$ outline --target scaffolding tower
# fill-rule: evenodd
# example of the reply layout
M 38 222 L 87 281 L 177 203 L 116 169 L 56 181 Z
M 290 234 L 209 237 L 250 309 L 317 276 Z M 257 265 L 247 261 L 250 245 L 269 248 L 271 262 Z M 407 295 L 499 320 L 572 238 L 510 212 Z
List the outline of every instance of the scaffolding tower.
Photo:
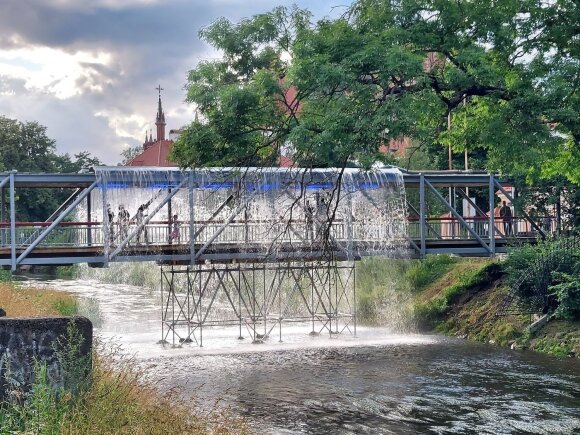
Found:
M 183 266 L 165 265 L 161 269 L 162 327 L 162 343 L 170 343 L 175 346 L 185 343 L 194 343 L 203 347 L 203 328 L 215 326 L 238 326 L 238 339 L 250 338 L 254 344 L 276 335 L 282 342 L 282 324 L 287 323 L 302 323 L 307 326 L 313 336 L 328 332 L 330 336 L 346 332 L 356 335 L 356 313 L 355 268 L 353 261 L 304 262 L 209 264 Z

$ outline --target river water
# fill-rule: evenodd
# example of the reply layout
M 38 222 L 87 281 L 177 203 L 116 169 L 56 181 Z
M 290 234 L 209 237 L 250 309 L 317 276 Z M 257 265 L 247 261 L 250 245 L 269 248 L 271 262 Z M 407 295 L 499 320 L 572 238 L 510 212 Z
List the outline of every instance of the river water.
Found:
M 193 394 L 201 408 L 226 407 L 245 418 L 256 433 L 450 433 L 506 434 L 535 433 L 541 434 L 580 433 L 580 359 L 557 359 L 529 352 L 516 351 L 444 337 L 425 335 L 395 335 L 382 328 L 359 328 L 357 336 L 311 337 L 307 326 L 283 327 L 283 343 L 273 338 L 257 346 L 246 340 L 237 340 L 237 329 L 222 328 L 204 332 L 204 348 L 187 345 L 179 348 L 156 344 L 160 337 L 160 303 L 158 294 L 142 287 L 86 281 L 45 280 L 29 282 L 31 286 L 65 290 L 81 296 L 81 309 L 95 322 L 97 334 L 121 344 L 139 363 L 146 367 L 151 378 L 163 388 L 179 387 L 187 397 Z

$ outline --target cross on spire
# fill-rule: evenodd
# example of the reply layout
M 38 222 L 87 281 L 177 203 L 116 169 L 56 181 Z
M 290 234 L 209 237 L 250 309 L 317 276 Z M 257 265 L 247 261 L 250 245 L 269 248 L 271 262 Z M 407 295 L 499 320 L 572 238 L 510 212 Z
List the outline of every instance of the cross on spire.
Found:
M 159 94 L 159 97 L 160 99 L 161 91 L 164 90 L 164 87 L 163 89 L 159 83 L 158 87 L 154 88 L 157 90 L 158 90 Z

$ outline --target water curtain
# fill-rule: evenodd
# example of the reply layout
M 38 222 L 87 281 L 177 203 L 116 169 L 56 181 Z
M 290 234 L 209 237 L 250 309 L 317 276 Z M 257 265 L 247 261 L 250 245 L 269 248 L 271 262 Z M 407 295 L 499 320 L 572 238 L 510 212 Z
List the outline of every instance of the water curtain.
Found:
M 395 168 L 364 171 L 355 168 L 337 169 L 265 168 L 208 168 L 185 171 L 174 168 L 125 167 L 96 167 L 95 171 L 99 188 L 94 191 L 91 198 L 96 220 L 102 222 L 100 238 L 112 261 L 120 261 L 130 255 L 146 255 L 153 259 L 170 245 L 172 254 L 188 257 L 191 263 L 222 258 L 243 258 L 255 261 L 278 261 L 283 258 L 310 259 L 330 257 L 340 260 L 355 260 L 363 256 L 395 256 L 407 248 L 406 233 L 405 191 L 401 172 Z

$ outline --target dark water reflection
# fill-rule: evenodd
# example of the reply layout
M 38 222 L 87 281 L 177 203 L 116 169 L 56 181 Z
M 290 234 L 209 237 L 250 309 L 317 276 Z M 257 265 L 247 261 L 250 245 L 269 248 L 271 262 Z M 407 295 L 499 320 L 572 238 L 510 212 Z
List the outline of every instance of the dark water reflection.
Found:
M 429 344 L 403 344 L 367 347 L 347 347 L 316 349 L 296 349 L 279 352 L 246 353 L 234 355 L 213 355 L 179 358 L 179 363 L 170 358 L 157 368 L 162 371 L 171 366 L 182 368 L 173 373 L 167 385 L 189 385 L 189 389 L 208 404 L 220 398 L 235 411 L 248 417 L 257 431 L 326 433 L 580 433 L 580 365 L 577 360 L 559 360 L 530 353 L 517 352 L 451 339 L 437 338 Z

